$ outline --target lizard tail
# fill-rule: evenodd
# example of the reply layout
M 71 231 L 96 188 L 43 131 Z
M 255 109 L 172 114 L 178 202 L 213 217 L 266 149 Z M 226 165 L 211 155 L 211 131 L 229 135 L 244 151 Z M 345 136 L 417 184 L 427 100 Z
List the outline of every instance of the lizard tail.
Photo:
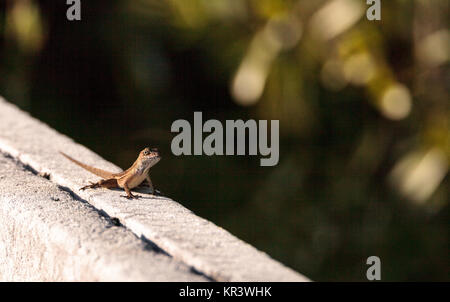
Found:
M 60 151 L 59 151 L 62 155 L 71 161 L 88 171 L 96 175 L 105 179 L 111 178 L 115 173 L 110 172 L 100 169 L 90 166 L 78 161 L 66 154 Z

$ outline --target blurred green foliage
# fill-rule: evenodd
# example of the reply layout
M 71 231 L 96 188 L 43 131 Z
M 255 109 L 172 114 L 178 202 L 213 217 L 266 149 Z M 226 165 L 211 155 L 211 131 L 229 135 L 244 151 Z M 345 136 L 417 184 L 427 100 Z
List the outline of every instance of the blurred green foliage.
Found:
M 289 266 L 315 280 L 365 280 L 366 258 L 372 255 L 380 256 L 382 264 L 382 280 L 449 280 L 449 179 L 450 145 L 448 0 L 422 1 L 382 1 L 382 20 L 369 22 L 365 17 L 366 1 L 352 0 L 284 1 L 278 0 L 164 0 L 82 1 L 82 21 L 67 21 L 65 1 L 15 0 L 0 3 L 0 94 L 40 119 L 123 167 L 128 166 L 142 146 L 157 146 L 163 151 L 163 161 L 153 169 L 154 184 L 166 194 Z M 260 167 L 256 157 L 174 157 L 170 151 L 170 123 L 179 118 L 193 120 L 193 111 L 203 111 L 204 119 L 280 119 L 280 163 L 273 168 Z

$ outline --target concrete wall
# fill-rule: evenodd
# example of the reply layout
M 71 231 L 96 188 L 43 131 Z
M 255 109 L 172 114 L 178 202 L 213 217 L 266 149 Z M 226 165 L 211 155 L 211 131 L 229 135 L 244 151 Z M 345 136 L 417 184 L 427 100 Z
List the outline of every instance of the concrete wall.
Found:
M 88 149 L 37 120 L 0 98 L 0 280 L 47 280 L 186 281 L 309 281 L 305 277 L 271 258 L 266 254 L 245 243 L 213 223 L 197 216 L 177 202 L 165 197 L 152 195 L 145 191 L 139 192 L 142 198 L 131 200 L 119 197 L 125 193 L 115 190 L 102 189 L 79 191 L 80 187 L 97 178 L 88 172 L 74 165 L 59 154 L 60 149 L 88 164 L 111 171 L 121 171 L 118 167 L 108 162 Z

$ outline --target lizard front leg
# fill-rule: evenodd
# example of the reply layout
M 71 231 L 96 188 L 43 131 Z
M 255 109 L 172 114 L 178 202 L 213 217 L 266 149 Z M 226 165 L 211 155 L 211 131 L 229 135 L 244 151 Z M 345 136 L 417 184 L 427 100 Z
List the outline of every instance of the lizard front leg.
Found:
M 154 191 L 154 188 L 151 180 L 149 175 L 147 175 L 145 180 L 146 180 L 148 186 L 151 190 L 153 194 Z
M 147 175 L 143 182 L 138 186 L 141 187 L 150 188 L 151 192 L 153 193 L 155 190 L 153 186 L 152 182 L 149 175 Z
M 149 188 L 150 188 L 153 195 L 159 195 L 162 193 L 158 190 L 154 189 L 154 187 L 151 180 L 149 175 L 147 175 L 146 180 L 147 183 Z
M 134 195 L 132 194 L 130 189 L 129 188 L 127 183 L 125 182 L 123 186 L 124 189 L 127 195 L 123 195 L 120 197 L 126 197 L 127 199 L 131 199 L 136 198 L 136 199 L 140 197 L 139 195 Z

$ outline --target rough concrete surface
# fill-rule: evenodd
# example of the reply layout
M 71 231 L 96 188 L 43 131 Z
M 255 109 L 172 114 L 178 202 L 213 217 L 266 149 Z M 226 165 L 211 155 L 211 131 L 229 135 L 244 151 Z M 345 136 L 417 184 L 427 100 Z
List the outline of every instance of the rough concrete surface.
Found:
M 5 281 L 209 281 L 205 277 L 191 271 L 190 267 L 163 253 L 154 250 L 151 245 L 145 243 L 124 227 L 117 226 L 88 204 L 76 199 L 53 183 L 26 170 L 18 163 L 0 153 L 0 280 Z
M 118 190 L 99 189 L 82 191 L 78 189 L 90 181 L 97 181 L 97 177 L 70 162 L 57 152 L 62 151 L 88 164 L 110 171 L 121 171 L 118 167 L 108 162 L 88 149 L 30 116 L 13 105 L 0 98 L 0 151 L 4 152 L 40 173 L 48 173 L 52 182 L 65 188 L 100 211 L 104 211 L 108 216 L 118 218 L 122 224 L 139 238 L 151 241 L 171 256 L 211 278 L 218 281 L 309 281 L 304 276 L 274 260 L 267 255 L 235 237 L 225 230 L 196 215 L 178 203 L 168 198 L 139 192 L 142 198 L 131 200 L 120 197 L 125 192 Z M 48 197 L 47 186 L 32 192 L 32 199 L 38 193 Z M 26 186 L 20 185 L 24 191 Z M 162 160 L 158 167 L 164 164 Z M 60 215 L 57 210 L 54 215 Z M 62 245 L 66 240 L 61 240 Z M 71 259 L 67 254 L 67 260 Z

